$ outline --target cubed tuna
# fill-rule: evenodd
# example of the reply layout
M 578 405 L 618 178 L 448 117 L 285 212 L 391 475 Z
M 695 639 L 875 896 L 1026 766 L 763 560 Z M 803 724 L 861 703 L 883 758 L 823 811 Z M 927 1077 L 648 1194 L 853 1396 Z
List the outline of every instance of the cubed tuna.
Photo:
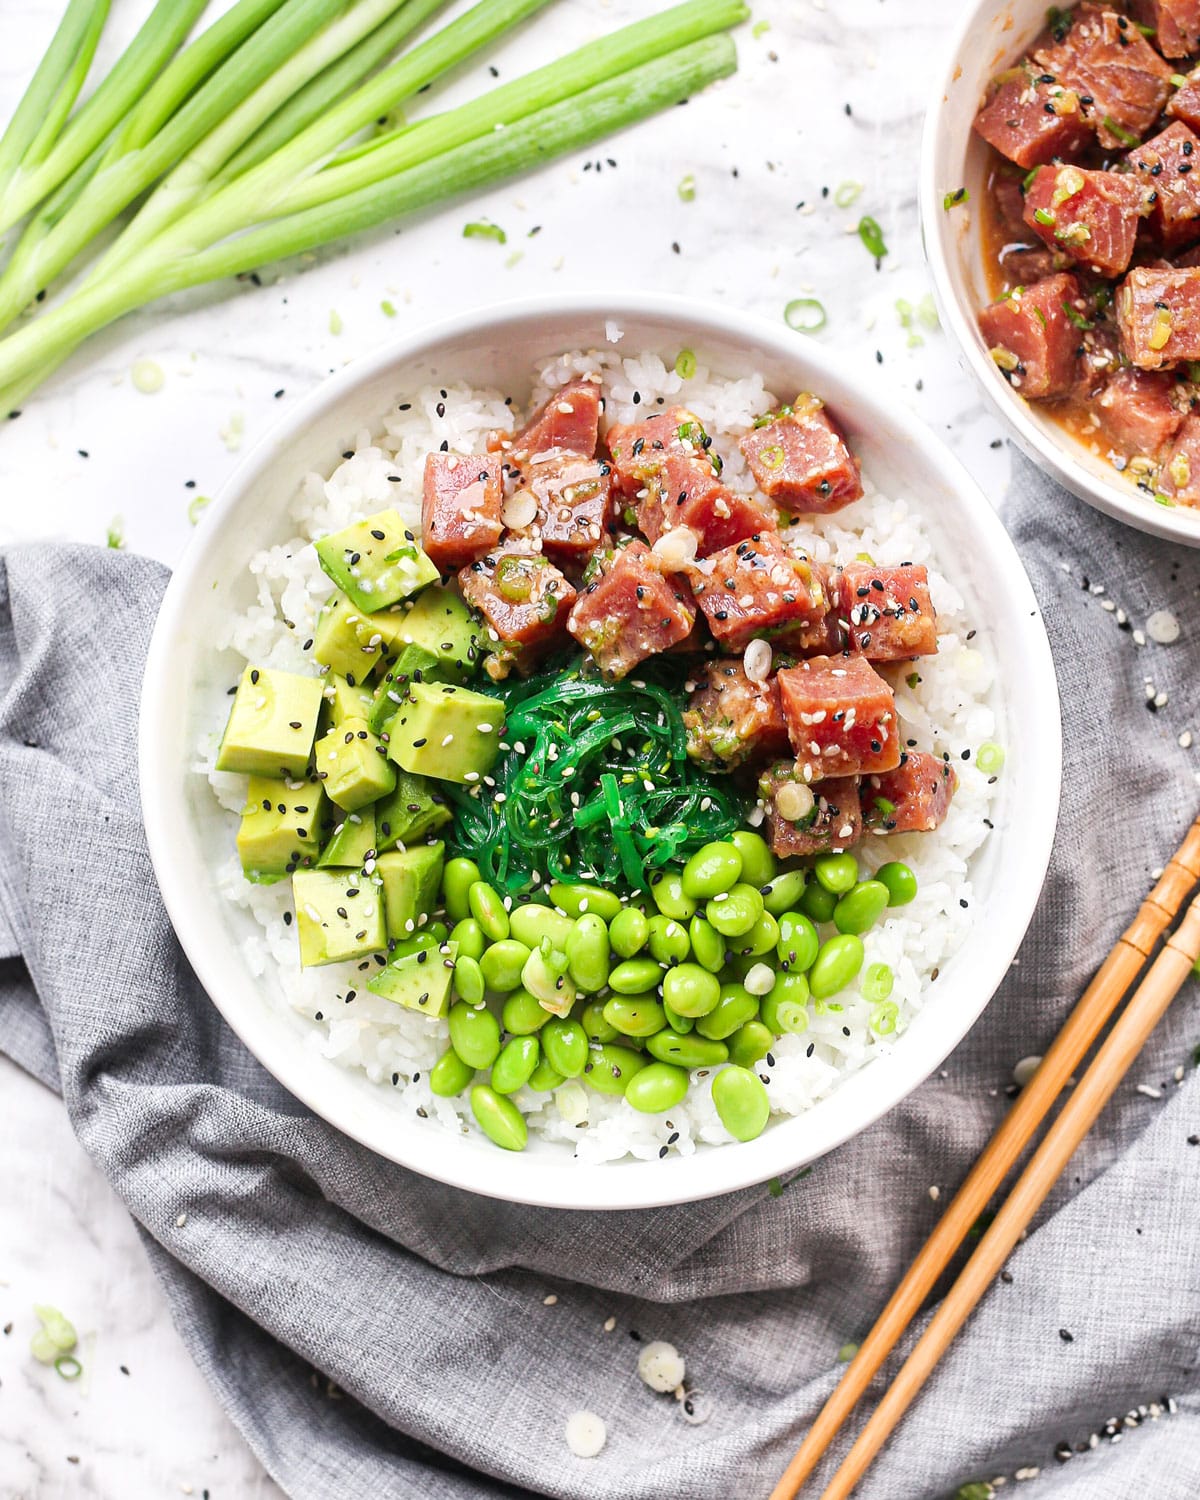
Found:
M 566 626 L 572 635 L 589 652 L 605 677 L 615 680 L 623 677 L 641 661 L 662 652 L 688 636 L 695 622 L 695 611 L 688 597 L 686 585 L 663 575 L 656 557 L 643 542 L 633 541 L 617 552 L 600 577 L 587 585 L 577 599 Z
M 1186 124 L 1195 131 L 1200 130 L 1200 70 L 1187 77 L 1185 81 L 1173 94 L 1167 107 L 1166 113 Z
M 1048 43 L 1034 52 L 1034 61 L 1061 85 L 1075 92 L 1102 145 L 1111 149 L 1133 145 L 1149 131 L 1164 108 L 1170 90 L 1172 71 L 1128 17 L 1086 2 L 1054 22 Z
M 802 770 L 791 760 L 774 764 L 759 780 L 758 791 L 766 816 L 766 835 L 774 853 L 780 858 L 799 857 L 842 851 L 851 847 L 861 839 L 862 827 L 858 779 L 854 777 L 831 778 L 812 788 L 805 782 Z
M 793 404 L 759 422 L 739 443 L 757 484 L 765 495 L 795 513 L 831 513 L 860 498 L 862 489 L 859 464 L 818 398 L 802 393 Z
M 1104 414 L 1101 431 L 1124 449 L 1136 454 L 1156 456 L 1164 445 L 1172 439 L 1183 421 L 1183 414 L 1173 402 L 1177 382 L 1166 372 L 1150 372 L 1124 365 L 1114 372 L 1095 401 L 1096 408 Z
M 1171 250 L 1200 239 L 1200 141 L 1186 123 L 1177 121 L 1129 154 L 1127 158 L 1147 193 L 1150 223 L 1166 249 Z
M 503 500 L 502 465 L 497 457 L 464 456 L 431 452 L 425 462 L 421 547 L 440 572 L 446 575 L 478 559 L 499 541 L 502 532 L 501 511 Z
M 1139 368 L 1152 370 L 1200 358 L 1200 268 L 1183 269 L 1134 268 L 1117 288 L 1114 302 L 1122 349 L 1126 358 Z
M 899 767 L 888 773 L 863 777 L 860 787 L 863 823 L 867 830 L 879 834 L 934 831 L 945 820 L 958 784 L 957 772 L 947 761 L 927 753 L 908 751 L 902 755 Z
M 1167 58 L 1182 58 L 1200 50 L 1200 0 L 1132 0 L 1131 11 L 1134 19 L 1152 28 L 1158 50 Z
M 791 553 L 774 531 L 758 534 L 693 565 L 686 571 L 696 599 L 716 640 L 726 649 L 741 650 L 755 637 L 784 640 L 823 629 L 830 604 L 825 570 L 804 556 Z
M 780 702 L 779 685 L 774 677 L 762 682 L 747 677 L 741 656 L 707 661 L 703 669 L 702 680 L 692 693 L 683 718 L 688 731 L 688 755 L 700 763 L 729 769 L 748 761 L 787 754 L 789 740 Z
M 1024 220 L 1024 195 L 1021 178 L 1009 176 L 1002 171 L 995 171 L 988 184 L 997 218 L 999 233 L 1004 242 L 997 254 L 998 264 L 1009 284 L 1029 285 L 1071 264 L 1069 258 L 1057 248 L 1051 249 L 1036 235 L 1031 232 Z
M 514 664 L 523 671 L 531 667 L 544 652 L 560 641 L 577 592 L 545 554 L 515 549 L 500 549 L 460 570 L 458 580 L 465 600 L 482 614 L 486 624 L 485 643 L 492 650 L 486 668 L 493 677 L 503 677 Z
M 781 701 L 800 775 L 806 781 L 890 771 L 899 765 L 901 752 L 900 733 L 892 689 L 862 656 L 850 655 L 814 657 L 778 672 Z
M 612 477 L 608 463 L 576 454 L 563 453 L 530 462 L 523 470 L 523 486 L 509 500 L 503 512 L 518 529 L 535 528 L 545 551 L 557 562 L 567 566 L 582 566 L 606 537 L 613 518 Z
M 1191 414 L 1184 419 L 1169 450 L 1164 457 L 1158 480 L 1160 490 L 1178 504 L 1200 507 L 1200 414 Z
M 977 133 L 1010 160 L 1025 169 L 1059 158 L 1071 159 L 1091 140 L 1092 129 L 1082 113 L 1077 93 L 1055 82 L 1047 83 L 1039 71 L 1026 62 L 1000 75 L 993 91 L 973 123 Z
M 837 581 L 841 612 L 848 632 L 850 650 L 860 652 L 870 661 L 894 661 L 935 654 L 938 648 L 936 616 L 929 592 L 927 568 L 909 563 L 890 567 L 854 562 L 845 565 Z
M 1115 276 L 1125 271 L 1133 254 L 1139 222 L 1147 204 L 1149 190 L 1132 174 L 1086 170 L 1072 165 L 1039 167 L 1025 194 L 1025 221 L 1044 241 L 1100 275 Z
M 732 491 L 719 480 L 707 463 L 697 463 L 694 457 L 668 452 L 654 477 L 644 486 L 637 504 L 638 527 L 652 544 L 668 531 L 687 526 L 697 537 L 697 555 L 705 555 L 725 548 L 756 533 L 777 529 L 777 518 L 746 495 Z
M 1068 393 L 1076 381 L 1079 332 L 1070 314 L 1082 300 L 1078 281 L 1071 273 L 1058 273 L 1026 288 L 1021 288 L 983 309 L 979 315 L 980 330 L 999 369 L 1015 389 L 1030 398 L 1054 398 Z
M 682 407 L 670 407 L 637 423 L 615 424 L 608 429 L 607 440 L 618 491 L 631 501 L 643 498 L 642 492 L 652 487 L 669 487 L 676 492 L 684 486 L 683 477 L 687 472 L 673 465 L 670 477 L 661 479 L 668 456 L 695 464 L 694 484 L 720 476 L 722 466 L 719 457 L 712 450 L 711 439 L 696 414 Z
M 511 442 L 511 453 L 518 463 L 548 453 L 567 452 L 592 458 L 597 450 L 601 395 L 600 386 L 593 381 L 578 381 L 565 386 L 553 395 L 514 436 Z

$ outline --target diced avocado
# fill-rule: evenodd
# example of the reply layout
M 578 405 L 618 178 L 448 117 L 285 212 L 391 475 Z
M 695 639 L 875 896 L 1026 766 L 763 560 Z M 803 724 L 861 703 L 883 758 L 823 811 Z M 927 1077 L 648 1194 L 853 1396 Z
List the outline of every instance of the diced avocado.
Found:
M 504 719 L 504 706 L 500 700 L 455 685 L 414 683 L 409 688 L 409 699 L 390 722 L 388 754 L 404 769 L 436 778 L 462 783 L 476 783 L 489 772 L 497 757 Z
M 347 680 L 352 685 L 364 682 L 381 656 L 380 647 L 370 647 L 358 638 L 357 629 L 363 618 L 361 611 L 343 593 L 332 594 L 322 609 L 314 631 L 312 653 L 316 660 Z
M 332 728 L 340 727 L 348 718 L 365 718 L 369 714 L 373 699 L 372 688 L 356 683 L 352 686 L 344 677 L 331 673 L 325 680 L 323 692 L 326 722 Z
M 378 734 L 385 733 L 391 720 L 405 699 L 411 681 L 451 681 L 450 674 L 433 655 L 420 646 L 410 644 L 403 648 L 398 659 L 388 669 L 379 682 L 367 718 L 372 731 Z
M 440 796 L 424 777 L 411 775 L 401 770 L 398 774 L 395 790 L 375 806 L 377 849 L 381 853 L 400 844 L 414 844 L 450 821 L 451 813 Z
M 248 665 L 239 683 L 216 761 L 216 769 L 277 778 L 301 778 L 307 770 L 322 701 L 321 679 Z
M 414 845 L 402 851 L 396 850 L 378 856 L 375 873 L 382 879 L 386 926 L 389 937 L 399 939 L 411 936 L 421 924 L 419 919 L 430 916 L 436 904 L 444 861 L 445 847 L 441 841 L 426 845 Z
M 396 774 L 388 759 L 382 742 L 370 731 L 364 718 L 349 718 L 339 727 L 328 732 L 316 745 L 315 755 L 317 771 L 331 800 L 345 811 L 353 811 L 389 794 L 395 788 Z
M 368 982 L 367 987 L 372 993 L 429 1016 L 439 1017 L 445 1014 L 449 1005 L 455 961 L 458 949 L 457 942 L 448 941 L 439 948 L 424 948 L 417 952 L 394 958 Z
M 366 859 L 375 850 L 375 819 L 373 810 L 369 806 L 341 816 L 317 861 L 318 867 L 361 869 Z
M 316 862 L 327 806 L 323 786 L 319 781 L 307 780 L 299 784 L 258 776 L 251 776 L 236 842 L 245 877 L 255 883 L 270 884 Z
M 437 569 L 418 544 L 415 536 L 394 509 L 388 509 L 317 541 L 315 546 L 322 568 L 361 612 L 374 613 L 414 594 L 439 577 Z
M 362 958 L 385 949 L 387 940 L 382 898 L 378 887 L 343 870 L 302 870 L 293 875 L 293 893 L 302 966 L 309 967 Z
M 474 675 L 487 649 L 481 642 L 482 627 L 478 618 L 457 594 L 443 586 L 426 588 L 412 603 L 376 616 L 370 621 L 389 655 L 398 657 L 405 646 L 418 646 L 435 658 L 446 681 L 464 682 Z M 369 631 L 365 639 L 372 639 Z

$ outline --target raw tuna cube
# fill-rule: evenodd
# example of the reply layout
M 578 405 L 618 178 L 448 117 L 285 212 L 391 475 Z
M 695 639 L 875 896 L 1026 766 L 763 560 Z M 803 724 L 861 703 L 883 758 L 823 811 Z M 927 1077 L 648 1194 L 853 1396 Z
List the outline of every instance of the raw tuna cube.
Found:
M 1121 283 L 1115 294 L 1115 309 L 1123 354 L 1135 365 L 1143 369 L 1158 369 L 1183 361 L 1200 358 L 1200 267 L 1179 270 L 1136 268 Z
M 1185 418 L 1169 451 L 1165 456 L 1159 475 L 1159 488 L 1177 503 L 1192 506 L 1200 505 L 1200 414 L 1192 414 Z
M 568 630 L 592 656 L 604 675 L 612 681 L 623 677 L 642 660 L 662 652 L 688 636 L 695 622 L 695 613 L 682 586 L 664 576 L 651 549 L 636 539 L 618 552 L 609 567 L 579 595 L 567 624 Z
M 864 827 L 878 834 L 932 831 L 941 825 L 947 814 L 958 783 L 956 772 L 947 761 L 927 753 L 909 751 L 902 755 L 900 765 L 889 773 L 864 777 L 860 789 Z
M 731 650 L 741 650 L 754 637 L 785 639 L 823 625 L 830 605 L 825 570 L 802 555 L 793 555 L 774 532 L 760 533 L 693 565 L 687 572 L 696 598 L 718 643 Z
M 448 574 L 478 559 L 499 541 L 502 532 L 501 509 L 503 498 L 502 468 L 498 458 L 432 453 L 426 459 L 422 513 L 422 548 L 441 573 Z
M 1024 220 L 1024 194 L 1021 179 L 996 171 L 989 180 L 987 190 L 991 193 L 1001 236 L 1005 242 L 996 256 L 1006 279 L 1010 284 L 1029 285 L 1070 265 L 1070 260 L 1062 251 L 1046 246 L 1039 237 L 1030 231 Z
M 1154 456 L 1172 439 L 1183 421 L 1183 413 L 1174 406 L 1172 398 L 1176 385 L 1172 376 L 1163 372 L 1149 372 L 1127 366 L 1117 369 L 1094 402 L 1105 415 L 1101 431 L 1123 448 L 1138 454 Z
M 486 623 L 486 641 L 492 653 L 484 667 L 494 679 L 506 675 L 512 664 L 524 671 L 560 639 L 577 591 L 544 554 L 514 548 L 498 550 L 462 569 L 457 576 L 465 600 L 482 614 Z
M 846 622 L 850 649 L 862 653 L 869 661 L 891 661 L 936 654 L 938 648 L 936 614 L 930 597 L 926 567 L 907 563 L 893 568 L 863 563 L 846 564 L 838 580 L 841 611 Z
M 697 537 L 697 554 L 702 556 L 723 549 L 758 532 L 777 529 L 777 518 L 747 496 L 733 492 L 720 481 L 707 464 L 698 464 L 693 457 L 667 452 L 656 475 L 644 486 L 637 507 L 638 527 L 652 544 L 667 532 L 685 526 Z
M 1055 82 L 1047 84 L 1040 73 L 1027 62 L 1000 75 L 992 94 L 973 122 L 976 132 L 1009 159 L 1025 169 L 1048 162 L 1054 157 L 1070 159 L 1091 139 L 1091 127 L 1082 114 L 1077 94 Z
M 1166 114 L 1182 121 L 1194 130 L 1200 130 L 1200 71 L 1189 76 L 1173 95 L 1167 107 Z
M 749 760 L 786 755 L 789 742 L 776 678 L 758 682 L 747 677 L 741 657 L 730 657 L 709 661 L 704 668 L 704 680 L 693 692 L 683 718 L 688 730 L 688 756 L 702 763 L 730 769 Z
M 534 458 L 547 453 L 561 451 L 593 457 L 597 449 L 601 394 L 599 385 L 590 381 L 579 381 L 563 387 L 548 401 L 512 439 L 511 452 L 519 459 Z
M 1134 250 L 1139 221 L 1146 206 L 1148 191 L 1133 174 L 1091 171 L 1070 165 L 1039 167 L 1025 194 L 1025 221 L 1045 242 L 1101 275 L 1112 276 L 1122 273 L 1128 266 Z
M 763 775 L 758 782 L 759 795 L 766 813 L 766 835 L 774 853 L 780 858 L 801 857 L 830 852 L 840 852 L 856 844 L 862 836 L 859 785 L 856 777 L 830 778 L 811 789 L 804 780 L 802 771 L 793 761 L 780 761 Z
M 1020 288 L 982 310 L 979 315 L 980 330 L 995 362 L 1014 389 L 1031 398 L 1052 398 L 1066 394 L 1076 381 L 1079 332 L 1066 311 L 1081 302 L 1080 285 L 1072 273 L 1058 273 L 1027 288 Z
M 1158 51 L 1168 58 L 1184 57 L 1200 49 L 1200 0 L 1132 0 L 1131 11 L 1135 20 L 1153 28 Z
M 798 512 L 823 514 L 837 511 L 862 496 L 859 464 L 818 398 L 802 393 L 792 405 L 760 422 L 741 439 L 740 446 L 762 493 Z
M 556 561 L 568 566 L 584 564 L 608 533 L 613 513 L 611 467 L 604 461 L 564 453 L 531 462 L 523 472 L 524 484 L 507 502 L 503 513 L 515 530 L 534 526 L 546 552 Z
M 668 456 L 691 461 L 698 475 L 693 482 L 720 476 L 722 466 L 719 457 L 711 452 L 711 440 L 698 417 L 684 407 L 671 407 L 638 423 L 616 424 L 609 428 L 607 440 L 619 493 L 632 500 L 643 498 L 642 492 L 658 482 Z M 669 486 L 676 494 L 682 486 L 679 469 L 676 465 L 669 480 L 664 478 L 661 487 Z
M 1083 3 L 1052 27 L 1050 44 L 1034 51 L 1035 62 L 1064 86 L 1076 92 L 1101 144 L 1110 149 L 1133 145 L 1152 127 L 1167 101 L 1172 71 L 1129 18 L 1095 4 Z
M 1177 121 L 1129 154 L 1126 160 L 1134 166 L 1139 179 L 1148 192 L 1150 222 L 1166 248 L 1172 249 L 1200 238 L 1200 141 L 1186 124 Z
M 813 657 L 778 673 L 782 706 L 800 774 L 805 782 L 892 770 L 900 764 L 901 747 L 893 691 L 862 656 Z

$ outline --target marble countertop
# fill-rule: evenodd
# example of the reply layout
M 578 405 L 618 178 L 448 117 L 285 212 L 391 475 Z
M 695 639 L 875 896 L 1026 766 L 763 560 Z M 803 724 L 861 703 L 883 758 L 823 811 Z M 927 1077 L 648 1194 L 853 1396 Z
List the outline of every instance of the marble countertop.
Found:
M 126 546 L 174 563 L 190 538 L 189 504 L 217 492 L 240 458 L 288 405 L 341 365 L 412 328 L 473 305 L 555 290 L 656 289 L 715 299 L 778 320 L 793 297 L 819 296 L 829 316 L 819 339 L 837 344 L 918 413 L 956 452 L 994 500 L 1003 494 L 1009 462 L 999 434 L 941 332 L 923 330 L 915 341 L 897 318 L 897 300 L 918 304 L 929 290 L 917 225 L 915 183 L 923 110 L 958 7 L 942 0 L 755 0 L 754 22 L 739 33 L 740 73 L 687 107 L 527 178 L 262 280 L 186 294 L 132 316 L 85 347 L 0 434 L 0 541 L 63 536 L 102 544 L 111 528 Z M 189 1495 L 254 1500 L 280 1494 L 218 1407 L 182 1348 L 127 1214 L 75 1141 L 59 1101 L 0 1057 L 0 1329 L 0 1500 Z M 504 79 L 646 12 L 643 0 L 557 0 L 520 38 L 489 56 Z M 7 118 L 62 9 L 61 0 L 8 0 L 0 17 L 0 114 Z M 82 1335 L 83 1379 L 70 1385 L 28 1357 L 33 1302 L 52 1302 L 74 1318 Z M 111 58 L 149 8 L 148 0 L 114 4 L 101 58 Z M 878 273 L 853 231 L 862 212 L 883 225 L 889 252 Z M 166 378 L 156 395 L 140 394 L 130 376 L 139 359 L 156 361 Z M 486 217 L 506 229 L 508 245 L 461 237 L 463 223 Z M 852 209 L 833 205 L 835 187 L 853 179 L 864 187 Z M 457 89 L 478 90 L 489 81 L 485 62 L 466 68 Z M 691 173 L 696 197 L 683 202 L 677 185 Z

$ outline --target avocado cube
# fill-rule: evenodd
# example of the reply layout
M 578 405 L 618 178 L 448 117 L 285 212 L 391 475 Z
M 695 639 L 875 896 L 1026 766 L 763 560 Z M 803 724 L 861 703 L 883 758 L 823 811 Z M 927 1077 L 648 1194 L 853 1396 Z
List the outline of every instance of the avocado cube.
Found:
M 317 771 L 331 800 L 345 811 L 353 811 L 391 793 L 396 785 L 396 772 L 387 759 L 384 745 L 369 729 L 364 718 L 352 717 L 317 741 L 315 756 Z
M 439 678 L 462 683 L 474 674 L 488 649 L 481 642 L 482 623 L 459 595 L 444 587 L 428 587 L 414 600 L 396 609 L 383 612 L 360 625 L 360 637 L 366 642 L 378 633 L 384 650 L 393 657 L 399 657 L 406 646 L 419 647 L 439 664 Z
M 337 823 L 317 862 L 318 867 L 361 869 L 367 859 L 375 850 L 375 819 L 373 810 L 368 806 L 357 811 L 345 814 Z
M 400 844 L 414 844 L 451 820 L 451 813 L 439 795 L 424 777 L 411 775 L 401 770 L 397 774 L 396 790 L 377 804 L 375 809 L 378 852 L 382 853 Z
M 442 1017 L 449 1007 L 454 967 L 458 949 L 457 942 L 449 941 L 436 948 L 423 948 L 416 952 L 395 957 L 366 984 L 369 991 L 413 1010 L 435 1017 Z
M 268 777 L 299 779 L 306 774 L 322 701 L 321 679 L 247 665 L 239 683 L 216 760 L 216 769 Z
M 432 912 L 437 902 L 446 848 L 440 841 L 426 845 L 416 845 L 403 850 L 395 850 L 379 855 L 376 864 L 376 874 L 382 879 L 386 926 L 389 938 L 401 939 L 411 936 Z
M 385 949 L 387 940 L 383 904 L 378 887 L 344 870 L 300 870 L 293 877 L 293 894 L 302 966 L 309 967 L 363 958 Z
M 345 677 L 331 673 L 325 680 L 323 692 L 326 724 L 331 728 L 337 728 L 350 718 L 363 718 L 369 715 L 374 696 L 371 687 L 356 683 L 352 685 Z
M 317 541 L 315 545 L 322 568 L 361 612 L 374 613 L 414 594 L 438 578 L 438 570 L 418 544 L 415 536 L 394 509 L 388 509 Z
M 412 683 L 408 700 L 390 722 L 388 753 L 404 770 L 458 783 L 478 783 L 491 769 L 498 754 L 504 719 L 504 705 L 500 700 L 455 685 L 423 683 Z
M 314 631 L 312 651 L 316 660 L 353 686 L 366 680 L 382 654 L 378 646 L 370 647 L 361 642 L 356 629 L 362 622 L 362 613 L 343 593 L 333 593 L 322 608 Z
M 251 776 L 236 841 L 244 875 L 254 883 L 273 884 L 299 868 L 311 866 L 316 861 L 320 846 L 321 828 L 326 812 L 325 792 L 321 783 L 314 780 L 296 784 L 259 776 Z

